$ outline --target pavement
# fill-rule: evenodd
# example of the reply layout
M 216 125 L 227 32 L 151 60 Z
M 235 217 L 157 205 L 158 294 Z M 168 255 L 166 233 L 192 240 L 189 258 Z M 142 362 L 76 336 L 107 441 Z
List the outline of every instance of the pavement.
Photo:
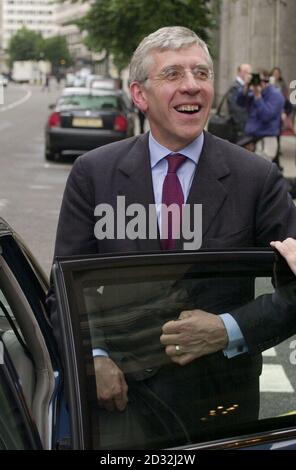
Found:
M 281 141 L 280 148 L 281 146 L 280 165 L 282 168 L 282 173 L 287 182 L 288 189 L 296 205 L 296 135 L 288 136 L 281 136 Z M 272 160 L 276 153 L 277 143 L 275 137 L 269 137 L 264 139 L 263 144 L 260 141 L 257 145 L 256 149 L 256 153 L 260 155 L 268 160 Z
M 281 136 L 281 147 L 280 164 L 283 168 L 283 176 L 289 178 L 296 178 L 296 135 L 294 136 Z M 275 155 L 276 151 L 276 138 L 272 137 L 264 138 L 264 146 L 263 150 L 260 142 L 257 144 L 256 153 L 260 155 L 269 160 L 272 160 Z
M 280 157 L 282 161 L 282 165 L 284 169 L 283 172 L 284 176 L 291 177 L 296 177 L 296 134 L 293 136 L 282 136 L 281 138 L 282 154 L 284 154 Z

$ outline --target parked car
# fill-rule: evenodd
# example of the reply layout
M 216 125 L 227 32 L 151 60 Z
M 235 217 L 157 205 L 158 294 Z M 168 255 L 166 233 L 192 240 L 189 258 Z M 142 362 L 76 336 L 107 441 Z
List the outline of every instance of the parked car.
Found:
M 274 291 L 270 281 L 274 266 L 275 256 L 270 249 L 212 251 L 86 256 L 56 259 L 53 270 L 57 299 L 59 328 L 62 344 L 57 347 L 45 302 L 48 281 L 34 258 L 17 235 L 4 220 L 0 220 L 0 449 L 123 449 L 127 446 L 116 424 L 116 413 L 110 411 L 111 423 L 105 424 L 106 412 L 97 405 L 92 342 L 96 334 L 102 335 L 109 344 L 120 339 L 129 348 L 135 347 L 149 350 L 160 330 L 153 327 L 155 316 L 175 317 L 180 309 L 187 306 L 190 296 L 201 281 L 210 281 L 208 292 L 209 304 L 212 298 L 210 285 L 215 289 L 215 297 L 226 278 L 231 286 L 239 281 L 240 287 L 254 279 L 255 296 Z M 228 425 L 228 416 L 236 413 L 237 405 L 228 406 L 221 400 L 217 409 L 210 409 L 208 415 L 204 417 L 204 430 L 189 442 L 185 432 L 175 436 L 158 413 L 165 405 L 157 404 L 156 411 L 151 407 L 145 420 L 153 418 L 163 432 L 155 432 L 141 448 L 147 449 L 172 448 L 192 450 L 205 449 L 279 449 L 296 448 L 295 390 L 292 386 L 286 394 L 266 393 L 266 383 L 260 394 L 260 420 Z M 141 422 L 137 423 L 138 416 L 130 412 L 124 435 L 131 431 L 141 434 Z M 140 337 L 133 335 L 131 326 L 139 321 L 142 327 Z M 133 397 L 128 407 L 138 400 L 144 406 L 146 397 L 144 386 L 143 397 Z M 113 352 L 120 360 L 126 352 L 122 349 Z M 187 400 L 187 407 L 191 406 L 190 398 L 181 396 L 179 400 Z M 63 351 L 63 368 L 61 364 L 60 349 Z M 281 267 L 283 277 L 289 273 Z M 150 373 L 144 367 L 142 373 Z M 152 367 L 161 365 L 156 361 Z M 286 351 L 291 351 L 291 342 Z M 295 370 L 291 370 L 295 380 Z M 171 420 L 176 418 L 171 412 Z
M 112 77 L 106 77 L 98 75 L 94 75 L 90 74 L 86 79 L 85 85 L 90 88 L 102 89 L 111 90 L 119 90 L 120 88 L 120 79 L 110 78 Z
M 58 160 L 61 154 L 65 154 L 78 155 L 97 147 L 134 135 L 134 119 L 135 119 L 133 107 L 127 96 L 123 91 L 94 89 L 81 87 L 82 88 L 65 88 L 48 119 L 45 131 L 45 139 L 46 143 L 45 158 L 50 161 L 54 160 Z

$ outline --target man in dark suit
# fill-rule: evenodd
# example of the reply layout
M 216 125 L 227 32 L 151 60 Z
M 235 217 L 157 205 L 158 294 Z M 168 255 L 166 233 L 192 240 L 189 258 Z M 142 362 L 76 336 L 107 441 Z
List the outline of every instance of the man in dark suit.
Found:
M 237 104 L 237 97 L 239 93 L 243 88 L 245 84 L 249 82 L 252 72 L 252 68 L 250 64 L 240 64 L 237 69 L 237 75 L 234 81 L 229 89 L 227 93 L 227 100 L 228 112 L 237 126 L 238 138 L 242 136 L 244 132 L 245 127 L 248 116 L 248 111 Z
M 160 232 L 162 231 L 158 206 L 163 200 L 165 182 L 171 158 L 182 156 L 182 163 L 177 171 L 178 181 L 174 180 L 176 194 L 181 188 L 184 201 L 192 207 L 196 204 L 203 204 L 203 229 L 202 248 L 223 248 L 265 246 L 272 240 L 296 235 L 296 210 L 288 194 L 283 180 L 275 165 L 238 147 L 204 132 L 214 95 L 212 61 L 206 46 L 194 32 L 182 27 L 169 27 L 160 29 L 143 40 L 133 55 L 130 68 L 130 89 L 134 103 L 148 118 L 151 129 L 149 133 L 96 149 L 77 159 L 69 176 L 63 200 L 57 234 L 55 254 L 59 256 L 106 253 L 162 250 L 161 238 L 149 239 L 148 228 L 146 237 L 136 239 L 113 237 L 98 240 L 94 232 L 99 217 L 95 209 L 99 204 L 108 204 L 116 210 L 118 196 L 125 196 L 126 205 L 140 204 L 148 211 L 149 204 L 156 204 L 156 213 Z M 236 421 L 254 419 L 258 416 L 261 361 L 259 356 L 253 355 L 278 339 L 278 331 L 272 331 L 272 337 L 266 338 L 262 327 L 258 335 L 253 326 L 252 309 L 245 309 L 240 316 L 234 304 L 224 304 L 225 309 L 218 307 L 212 312 L 205 311 L 207 306 L 197 305 L 198 309 L 180 312 L 179 321 L 165 321 L 160 340 L 170 365 L 151 373 L 150 367 L 144 370 L 137 387 L 148 389 L 177 416 L 176 423 L 186 428 L 190 437 L 199 432 L 203 413 L 222 399 L 226 402 L 239 404 Z M 120 418 L 128 408 L 128 395 L 132 393 L 135 382 L 128 382 L 120 367 L 99 342 L 93 346 L 99 348 L 94 359 L 99 403 L 108 412 L 113 411 Z M 183 249 L 183 237 L 174 244 L 176 248 Z M 283 318 L 283 337 L 287 334 Z M 57 323 L 55 313 L 52 322 Z

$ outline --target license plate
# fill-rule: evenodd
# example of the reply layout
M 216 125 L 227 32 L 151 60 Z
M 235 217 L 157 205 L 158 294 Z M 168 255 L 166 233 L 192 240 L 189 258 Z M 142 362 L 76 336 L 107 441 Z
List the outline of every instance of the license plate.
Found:
M 95 128 L 99 128 L 103 127 L 103 123 L 102 119 L 98 118 L 95 119 L 91 118 L 73 118 L 72 122 L 72 126 L 75 127 L 85 127 L 89 128 L 90 127 Z

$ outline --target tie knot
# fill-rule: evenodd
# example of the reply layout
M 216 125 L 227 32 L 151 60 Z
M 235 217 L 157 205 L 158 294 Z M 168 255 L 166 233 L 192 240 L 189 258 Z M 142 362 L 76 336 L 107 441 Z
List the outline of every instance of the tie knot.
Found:
M 171 155 L 171 154 L 166 157 L 168 164 L 168 173 L 176 173 L 181 165 L 184 163 L 187 157 L 181 154 L 175 154 Z

